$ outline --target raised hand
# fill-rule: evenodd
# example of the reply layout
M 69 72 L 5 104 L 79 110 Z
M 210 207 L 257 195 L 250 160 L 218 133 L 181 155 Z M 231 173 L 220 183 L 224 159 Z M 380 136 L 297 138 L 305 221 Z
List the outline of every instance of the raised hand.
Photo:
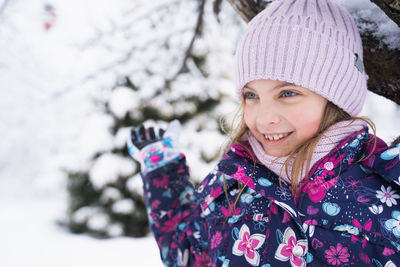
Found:
M 131 156 L 141 164 L 141 172 L 148 172 L 152 170 L 163 166 L 169 162 L 180 159 L 182 154 L 179 152 L 178 143 L 179 134 L 181 126 L 179 121 L 175 120 L 168 124 L 167 130 L 165 131 L 161 128 L 157 130 L 153 127 L 145 127 L 144 125 L 131 129 L 131 133 L 127 143 L 128 151 Z
M 139 127 L 131 129 L 130 139 L 131 139 L 132 144 L 136 146 L 139 150 L 141 149 L 147 145 L 161 140 L 165 132 L 161 127 L 158 131 L 155 131 L 154 127 L 145 128 L 143 124 Z

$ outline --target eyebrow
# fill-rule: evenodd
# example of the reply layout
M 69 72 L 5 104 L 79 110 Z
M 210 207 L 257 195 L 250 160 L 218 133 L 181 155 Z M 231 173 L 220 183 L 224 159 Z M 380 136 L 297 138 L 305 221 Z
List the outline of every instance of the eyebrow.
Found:
M 273 90 L 283 87 L 291 85 L 292 86 L 298 86 L 292 83 L 285 82 L 283 83 L 279 84 L 274 87 L 273 87 L 272 91 Z M 255 90 L 255 89 L 250 87 L 246 85 L 245 84 L 244 88 L 249 88 L 247 89 Z

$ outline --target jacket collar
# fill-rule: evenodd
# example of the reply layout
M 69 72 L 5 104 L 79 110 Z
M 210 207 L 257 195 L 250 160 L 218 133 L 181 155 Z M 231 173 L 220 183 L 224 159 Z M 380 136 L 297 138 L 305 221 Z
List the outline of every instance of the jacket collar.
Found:
M 283 181 L 279 182 L 279 177 L 263 165 L 254 161 L 256 158 L 250 154 L 251 151 L 245 143 L 233 145 L 228 153 L 224 155 L 217 168 L 204 179 L 198 187 L 197 191 L 203 212 L 207 209 L 216 198 L 225 193 L 224 187 L 227 191 L 239 182 L 245 184 L 267 199 L 280 206 L 289 213 L 298 224 L 302 225 L 299 215 L 295 200 L 288 185 Z M 316 183 L 333 183 L 340 168 L 342 173 L 347 166 L 361 157 L 368 135 L 368 131 L 366 128 L 362 130 L 354 133 L 344 140 L 326 156 L 316 163 L 311 170 L 309 178 L 309 182 L 302 186 L 302 193 L 306 194 L 310 197 L 319 197 L 311 195 L 315 192 L 309 189 L 306 185 L 313 181 Z M 327 169 L 330 169 L 323 181 L 317 180 L 318 174 Z

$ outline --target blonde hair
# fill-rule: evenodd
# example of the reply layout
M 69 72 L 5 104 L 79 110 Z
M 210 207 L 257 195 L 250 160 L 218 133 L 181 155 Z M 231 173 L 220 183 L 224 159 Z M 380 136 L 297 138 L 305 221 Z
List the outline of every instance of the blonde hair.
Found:
M 328 128 L 338 122 L 352 120 L 361 120 L 368 124 L 373 132 L 374 136 L 373 141 L 373 148 L 369 155 L 361 159 L 360 161 L 364 160 L 371 156 L 376 146 L 376 129 L 374 124 L 368 117 L 353 117 L 330 101 L 328 101 L 320 124 L 317 132 L 315 136 L 304 143 L 289 154 L 287 159 L 284 164 L 284 166 L 287 176 L 291 179 L 292 192 L 297 192 L 299 185 L 298 181 L 302 180 L 300 176 L 309 169 L 313 153 L 318 142 Z M 240 144 L 240 141 L 244 138 L 245 134 L 248 130 L 247 126 L 244 120 L 244 109 L 245 101 L 243 100 L 231 123 L 230 131 L 228 131 L 228 139 L 225 151 L 227 152 L 233 144 L 241 145 L 253 158 L 254 168 L 255 170 L 256 161 L 253 152 L 248 148 Z M 235 206 L 242 193 L 246 186 L 240 182 L 239 187 L 240 191 L 233 207 Z M 293 162 L 290 175 L 288 174 L 290 162 Z M 225 185 L 226 181 L 224 176 L 224 187 L 226 196 L 227 198 L 227 190 Z M 228 203 L 231 209 L 232 207 L 228 198 Z M 307 172 L 305 177 L 309 177 L 309 172 Z M 281 186 L 281 177 L 278 178 Z M 372 142 L 371 138 L 368 142 Z

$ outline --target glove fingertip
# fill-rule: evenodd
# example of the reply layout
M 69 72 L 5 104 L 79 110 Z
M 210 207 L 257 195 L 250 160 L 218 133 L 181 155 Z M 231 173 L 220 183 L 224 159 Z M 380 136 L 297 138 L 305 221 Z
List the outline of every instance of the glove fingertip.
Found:
M 151 141 L 156 139 L 155 130 L 154 132 L 154 127 L 150 127 L 148 130 L 149 140 L 151 140 Z
M 163 138 L 164 134 L 165 134 L 165 130 L 161 128 L 159 130 L 159 137 L 162 138 Z
M 137 140 L 140 141 L 146 140 L 146 130 L 143 124 L 142 124 L 138 131 L 140 139 L 141 140 Z

